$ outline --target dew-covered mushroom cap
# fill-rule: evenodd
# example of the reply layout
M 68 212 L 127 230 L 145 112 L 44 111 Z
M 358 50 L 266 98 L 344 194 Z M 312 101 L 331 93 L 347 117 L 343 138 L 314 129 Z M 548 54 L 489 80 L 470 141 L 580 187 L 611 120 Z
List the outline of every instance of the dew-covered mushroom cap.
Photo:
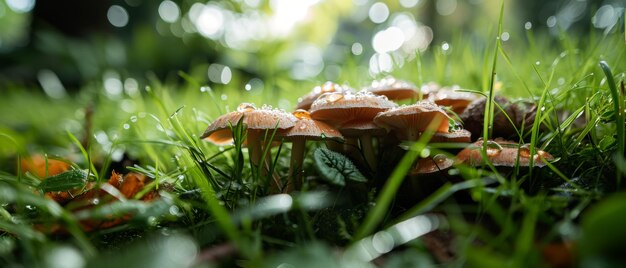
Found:
M 298 109 L 292 113 L 297 119 L 293 127 L 279 132 L 276 137 L 284 138 L 288 140 L 299 138 L 305 138 L 311 140 L 319 140 L 324 138 L 340 140 L 344 138 L 339 131 L 328 124 L 311 118 L 310 114 L 307 110 Z
M 326 122 L 336 127 L 339 127 L 344 124 L 349 122 L 368 121 L 372 121 L 375 116 L 379 113 L 387 110 L 391 108 L 397 107 L 397 104 L 388 100 L 385 96 L 377 96 L 367 92 L 363 92 L 353 93 L 347 92 L 345 93 L 327 93 L 319 97 L 312 105 L 310 110 L 312 118 Z
M 415 104 L 394 108 L 379 114 L 374 118 L 374 122 L 379 125 L 394 131 L 400 140 L 414 140 L 418 139 L 420 134 L 428 129 L 429 125 L 434 121 L 437 121 L 437 125 L 432 130 L 436 132 L 440 132 L 447 133 L 449 130 L 449 117 L 442 109 L 432 102 L 426 101 L 421 101 Z
M 389 76 L 380 80 L 376 80 L 368 87 L 364 88 L 364 90 L 373 93 L 373 94 L 386 96 L 388 99 L 395 100 L 413 99 L 417 98 L 418 94 L 417 87 L 413 84 L 407 81 L 403 80 L 396 79 L 393 77 Z
M 322 95 L 326 93 L 339 92 L 339 93 L 346 92 L 353 92 L 354 90 L 347 86 L 342 86 L 336 83 L 327 80 L 324 84 L 314 87 L 312 91 L 308 94 L 299 99 L 298 103 L 295 108 L 298 109 L 309 110 L 313 102 Z
M 208 126 L 201 138 L 217 145 L 225 145 L 231 143 L 233 139 L 232 135 L 231 126 L 236 126 L 241 119 L 247 130 L 287 129 L 292 128 L 295 124 L 297 118 L 291 114 L 278 109 L 273 109 L 269 107 L 256 108 L 253 104 L 247 103 L 243 103 L 238 106 L 237 110 L 226 114 L 219 117 Z
M 529 143 L 519 146 L 516 142 L 498 140 L 500 141 L 488 140 L 487 143 L 486 154 L 489 160 L 494 166 L 513 167 L 517 164 L 520 166 L 529 166 L 531 160 L 530 147 Z M 483 140 L 479 140 L 457 154 L 457 161 L 472 166 L 479 166 L 484 162 L 481 151 L 483 144 Z M 536 154 L 532 156 L 533 165 L 537 167 L 542 167 L 546 165 L 546 162 L 553 161 L 554 157 L 550 153 L 537 149 Z

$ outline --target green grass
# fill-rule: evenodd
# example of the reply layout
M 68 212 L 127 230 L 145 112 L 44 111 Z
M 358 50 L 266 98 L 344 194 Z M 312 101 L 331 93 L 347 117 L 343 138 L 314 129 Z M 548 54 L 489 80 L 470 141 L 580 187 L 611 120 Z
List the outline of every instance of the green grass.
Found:
M 488 97 L 483 138 L 488 138 L 496 106 L 492 99 L 498 95 L 527 100 L 537 106 L 536 120 L 520 132 L 520 144 L 530 143 L 531 154 L 542 148 L 559 159 L 543 168 L 519 167 L 503 172 L 492 166 L 456 168 L 441 176 L 446 180 L 430 192 L 412 194 L 411 203 L 397 198 L 411 190 L 403 184 L 414 160 L 426 149 L 451 154 L 455 149 L 433 147 L 421 139 L 407 150 L 389 149 L 393 156 L 385 159 L 388 168 L 375 174 L 362 169 L 369 182 L 347 182 L 344 188 L 322 179 L 315 170 L 312 151 L 323 143 L 310 143 L 304 165 L 306 181 L 300 193 L 270 195 L 268 182 L 251 166 L 242 142 L 247 133 L 241 125 L 233 126 L 235 144 L 219 148 L 197 138 L 211 121 L 245 101 L 291 109 L 296 99 L 324 80 L 298 82 L 282 77 L 268 79 L 262 92 L 249 92 L 238 87 L 239 83 L 228 85 L 204 85 L 202 77 L 180 72 L 182 83 L 147 80 L 139 94 L 107 95 L 96 81 L 69 98 L 52 101 L 32 88 L 15 86 L 0 93 L 0 202 L 0 266 L 56 266 L 59 256 L 73 256 L 75 264 L 167 267 L 215 264 L 227 266 L 265 266 L 302 260 L 301 265 L 316 265 L 322 259 L 334 266 L 361 266 L 372 263 L 373 257 L 382 256 L 386 263 L 433 263 L 432 249 L 414 231 L 429 226 L 454 238 L 450 246 L 456 255 L 446 265 L 499 266 L 543 266 L 542 246 L 562 242 L 594 241 L 589 252 L 575 250 L 576 260 L 584 264 L 615 260 L 598 248 L 610 247 L 609 241 L 589 238 L 601 225 L 585 218 L 587 214 L 598 215 L 615 204 L 602 202 L 620 189 L 624 160 L 624 97 L 618 86 L 625 80 L 626 54 L 621 33 L 601 35 L 593 31 L 583 38 L 565 33 L 555 38 L 529 30 L 524 33 L 512 33 L 511 41 L 493 40 L 503 32 L 502 14 L 496 32 L 486 32 L 480 41 L 466 44 L 462 36 L 448 43 L 454 49 L 446 53 L 435 47 L 419 54 L 391 74 L 419 84 L 433 80 L 443 85 L 458 84 L 464 88 L 483 92 Z M 130 199 L 120 204 L 103 204 L 78 215 L 33 191 L 40 181 L 19 173 L 19 159 L 32 152 L 67 159 L 94 175 L 93 181 L 106 182 L 112 167 L 143 173 L 154 180 L 139 197 L 151 189 L 161 190 L 162 197 L 153 204 Z M 108 214 L 122 215 L 132 213 L 132 219 L 113 228 L 84 233 L 78 224 L 80 217 L 96 219 Z M 271 167 L 284 181 L 288 175 L 290 143 L 271 150 Z M 365 81 L 357 63 L 346 64 L 338 80 L 359 87 Z M 87 149 L 82 146 L 85 107 L 94 106 L 92 135 Z M 237 250 L 218 257 L 218 261 L 203 259 L 220 246 L 232 246 Z M 616 225 L 623 219 L 602 214 L 592 219 Z M 66 234 L 48 234 L 45 229 L 57 225 L 65 228 Z M 132 165 L 120 168 L 122 152 Z M 499 81 L 503 89 L 494 88 Z

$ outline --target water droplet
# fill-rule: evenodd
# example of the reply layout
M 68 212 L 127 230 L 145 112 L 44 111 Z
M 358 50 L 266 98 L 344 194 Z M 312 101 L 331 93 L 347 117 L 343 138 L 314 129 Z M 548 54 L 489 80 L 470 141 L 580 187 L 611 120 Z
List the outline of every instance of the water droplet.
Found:
M 303 130 L 307 128 L 307 125 L 303 124 L 298 128 L 301 130 Z
M 326 81 L 322 86 L 320 91 L 323 93 L 339 91 L 336 89 L 340 86 L 330 81 Z
M 523 144 L 519 149 L 519 153 L 520 157 L 529 158 L 530 158 L 531 155 L 530 144 Z
M 222 94 L 221 96 L 221 100 L 227 100 L 228 98 L 226 94 Z
M 26 207 L 26 209 L 30 210 L 34 210 L 37 208 L 33 207 L 35 206 L 29 205 L 24 206 Z
M 340 93 L 334 93 L 326 96 L 326 101 L 333 103 L 338 101 L 344 98 L 344 95 Z
M 501 145 L 494 141 L 488 140 L 486 146 L 486 152 L 489 157 L 492 157 L 498 155 L 502 150 L 503 149 Z
M 425 158 L 430 156 L 430 150 L 427 148 L 423 149 L 420 153 L 420 157 Z
M 240 112 L 250 112 L 256 110 L 256 108 L 254 104 L 250 103 L 242 103 L 237 107 L 237 111 Z
M 433 159 L 437 165 L 442 164 L 447 160 L 447 157 L 446 156 L 442 154 L 438 154 L 433 157 Z
M 524 26 L 525 29 L 528 30 L 532 29 L 532 23 L 529 21 L 525 23 Z
M 176 205 L 172 205 L 169 209 L 169 212 L 171 215 L 178 216 L 180 212 L 180 210 Z
M 130 119 L 131 122 L 137 122 L 138 119 L 137 116 L 131 116 Z
M 91 200 L 91 203 L 94 205 L 98 205 L 100 202 L 101 201 L 97 198 L 95 198 Z
M 250 84 L 246 84 L 245 86 L 245 90 L 248 91 L 249 91 L 253 88 L 252 87 Z
M 127 130 L 131 127 L 130 126 L 129 124 L 123 124 L 123 128 Z
M 540 110 L 543 112 L 544 110 L 545 112 L 545 106 L 542 106 Z
M 151 226 L 156 226 L 158 223 L 157 218 L 153 216 L 151 216 L 147 218 L 147 224 Z
M 535 65 L 539 65 L 542 63 L 540 61 L 536 61 L 535 64 Z
M 301 119 L 311 119 L 310 113 L 307 111 L 302 109 L 298 109 L 292 113 L 296 118 Z

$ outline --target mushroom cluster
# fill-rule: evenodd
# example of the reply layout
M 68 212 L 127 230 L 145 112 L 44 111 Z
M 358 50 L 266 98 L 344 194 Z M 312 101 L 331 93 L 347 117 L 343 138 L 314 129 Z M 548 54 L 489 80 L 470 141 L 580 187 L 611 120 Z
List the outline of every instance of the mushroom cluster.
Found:
M 260 108 L 248 103 L 241 104 L 236 111 L 218 117 L 208 127 L 201 138 L 218 145 L 230 144 L 233 140 L 231 128 L 240 123 L 248 130 L 243 144 L 247 145 L 252 165 L 267 173 L 267 166 L 263 167 L 262 159 L 268 159 L 269 147 L 275 141 L 292 142 L 291 157 L 288 179 L 284 186 L 278 179 L 274 180 L 275 188 L 282 192 L 301 188 L 306 141 L 325 141 L 329 149 L 341 152 L 368 170 L 375 173 L 379 164 L 381 152 L 390 147 L 395 147 L 401 141 L 416 141 L 426 132 L 433 132 L 429 142 L 448 143 L 471 143 L 471 133 L 455 120 L 471 103 L 481 99 L 477 95 L 464 91 L 459 91 L 459 87 L 441 87 L 434 83 L 430 83 L 419 88 L 411 83 L 391 77 L 376 81 L 358 92 L 349 87 L 328 82 L 316 87 L 308 94 L 300 98 L 297 105 L 297 110 L 292 113 L 266 107 Z M 412 173 L 432 173 L 451 166 L 455 163 L 464 163 L 474 165 L 483 161 L 481 154 L 476 155 L 475 148 L 482 148 L 482 144 L 475 143 L 460 153 L 456 160 L 448 159 L 441 155 L 416 161 L 416 168 Z M 519 163 L 523 164 L 531 161 L 525 159 L 531 157 L 528 153 L 518 146 L 516 155 Z M 503 156 L 513 154 L 511 143 L 504 143 L 496 154 Z M 553 159 L 546 152 L 538 151 L 539 158 L 533 158 L 537 166 L 542 166 L 541 161 Z M 412 104 L 399 105 L 391 100 L 410 100 Z

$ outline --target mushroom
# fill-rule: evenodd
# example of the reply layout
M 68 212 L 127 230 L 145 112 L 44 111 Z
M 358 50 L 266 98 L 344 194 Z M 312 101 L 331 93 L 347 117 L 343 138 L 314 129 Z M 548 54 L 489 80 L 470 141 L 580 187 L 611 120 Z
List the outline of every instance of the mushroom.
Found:
M 417 89 L 415 85 L 407 81 L 402 80 L 398 80 L 390 76 L 388 76 L 380 80 L 376 80 L 372 82 L 371 86 L 364 88 L 363 90 L 373 93 L 373 94 L 386 96 L 389 100 L 398 100 L 415 99 L 419 96 Z
M 517 142 L 498 140 L 488 140 L 486 143 L 486 154 L 488 159 L 483 159 L 482 152 L 483 140 L 479 140 L 457 154 L 457 161 L 472 166 L 479 166 L 486 160 L 490 161 L 495 166 L 510 167 L 514 167 L 517 163 L 521 166 L 529 166 L 531 157 L 530 150 L 530 144 L 526 144 L 519 146 Z M 551 161 L 555 158 L 550 154 L 542 150 L 537 150 L 535 155 L 532 156 L 534 166 L 539 167 L 545 166 L 547 161 Z
M 436 173 L 449 168 L 454 164 L 454 161 L 443 154 L 437 154 L 436 156 L 419 159 L 417 163 L 417 167 L 410 172 L 409 175 L 428 174 Z
M 430 142 L 454 143 L 469 143 L 471 140 L 471 134 L 468 130 L 464 129 L 455 129 L 447 133 L 438 132 L 434 133 L 430 140 Z
M 523 124 L 526 128 L 530 128 L 534 120 L 534 116 L 533 109 L 527 109 L 523 106 L 516 103 L 512 103 L 506 98 L 499 96 L 495 96 L 494 100 L 502 109 L 495 107 L 494 112 L 492 135 L 495 137 L 506 137 L 508 138 L 517 135 L 516 129 L 521 130 Z M 470 103 L 464 112 L 459 115 L 460 118 L 464 123 L 472 134 L 473 138 L 476 139 L 482 135 L 484 120 L 485 106 L 487 99 L 485 98 L 480 98 Z
M 434 82 L 429 82 L 425 84 L 424 84 L 420 87 L 420 91 L 423 99 L 428 99 L 430 95 L 436 93 L 441 87 L 438 83 Z
M 358 139 L 363 152 L 363 155 L 369 167 L 375 170 L 377 166 L 373 143 L 373 137 L 382 137 L 387 134 L 387 130 L 375 124 L 371 121 L 358 121 L 354 122 L 347 123 L 341 126 L 339 130 L 344 137 L 348 138 L 349 143 L 355 144 L 354 140 Z
M 278 131 L 292 128 L 297 120 L 296 117 L 281 110 L 268 108 L 263 107 L 259 109 L 250 103 L 243 103 L 238 106 L 237 110 L 226 114 L 219 117 L 207 127 L 201 138 L 217 145 L 223 145 L 231 143 L 233 139 L 231 127 L 237 125 L 241 119 L 247 130 L 246 142 L 249 149 L 249 155 L 253 165 L 259 167 L 262 158 L 268 159 L 263 154 L 264 137 L 261 137 L 265 131 L 275 129 Z M 263 168 L 260 172 L 265 172 Z
M 397 136 L 400 140 L 417 140 L 421 135 L 428 128 L 432 121 L 438 122 L 433 130 L 436 132 L 445 133 L 449 132 L 449 122 L 450 118 L 440 107 L 429 101 L 421 101 L 416 104 L 394 108 L 379 114 L 374 118 L 374 122 L 378 125 L 389 129 L 395 132 Z
M 309 94 L 299 99 L 296 109 L 309 110 L 313 102 L 320 96 L 326 93 L 337 92 L 341 93 L 346 92 L 350 92 L 354 91 L 351 88 L 334 83 L 329 80 L 320 86 L 316 86 Z
M 303 164 L 303 160 L 305 151 L 305 143 L 307 140 L 336 139 L 343 139 L 343 138 L 340 132 L 331 126 L 323 122 L 312 119 L 309 112 L 305 110 L 299 109 L 292 113 L 297 119 L 293 128 L 278 132 L 276 136 L 278 138 L 282 138 L 288 141 L 292 142 L 291 156 L 289 174 L 289 178 L 293 180 L 293 183 L 287 183 L 287 190 L 288 192 L 293 185 L 296 189 L 300 189 L 301 185 L 301 172 Z
M 445 87 L 438 90 L 434 93 L 429 95 L 429 99 L 438 105 L 450 107 L 453 112 L 457 114 L 461 114 L 470 103 L 475 100 L 479 98 L 479 96 L 473 93 L 467 92 L 462 92 L 458 90 L 462 89 L 458 86 L 454 86 L 452 87 Z
M 355 126 L 364 123 L 371 122 L 376 115 L 391 108 L 398 107 L 395 103 L 390 101 L 384 96 L 376 96 L 369 92 L 363 92 L 353 93 L 349 92 L 341 93 L 327 93 L 319 97 L 311 106 L 310 112 L 313 119 L 327 122 L 338 129 L 342 129 L 346 126 L 350 125 Z M 367 162 L 370 165 L 375 163 L 375 158 L 373 150 L 371 150 L 372 137 L 371 133 L 363 133 L 359 138 Z M 375 169 L 375 166 L 370 167 Z

